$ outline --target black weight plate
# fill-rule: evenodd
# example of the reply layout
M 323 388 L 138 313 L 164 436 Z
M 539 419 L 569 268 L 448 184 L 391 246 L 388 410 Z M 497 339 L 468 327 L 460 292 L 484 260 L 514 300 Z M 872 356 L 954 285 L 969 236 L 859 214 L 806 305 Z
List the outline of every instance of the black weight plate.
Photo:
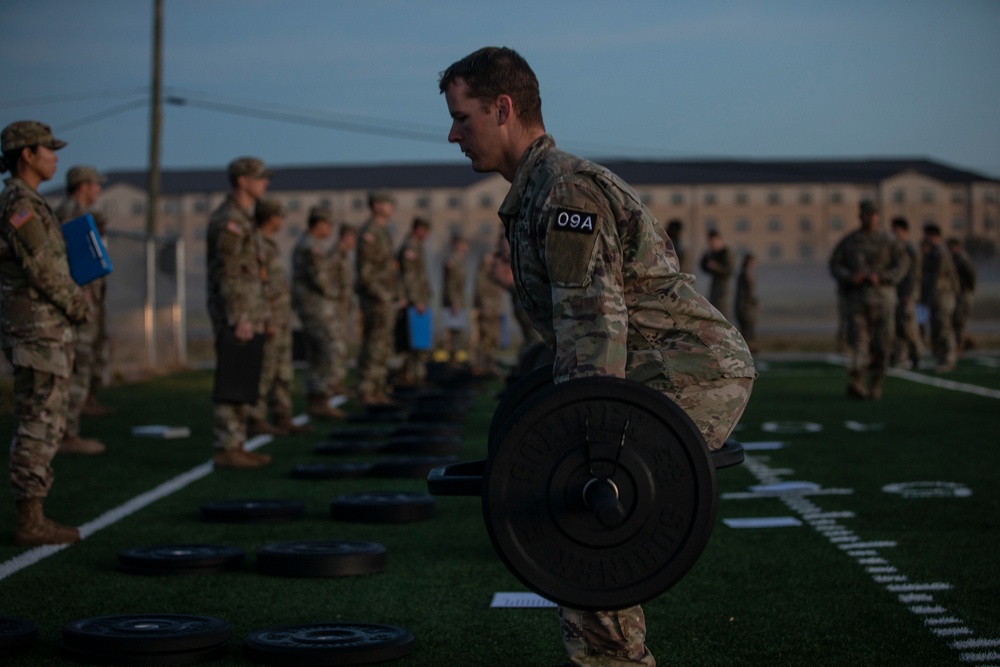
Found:
M 335 440 L 318 443 L 313 450 L 314 454 L 326 456 L 344 456 L 373 455 L 378 454 L 385 445 L 385 441 L 379 440 L 371 441 L 350 439 L 348 440 Z
M 116 665 L 135 667 L 184 667 L 222 658 L 228 653 L 228 643 L 223 643 L 219 645 L 188 651 L 153 653 L 123 653 L 90 651 L 60 644 L 60 653 L 63 657 L 79 663 L 101 665 Z
M 169 614 L 134 614 L 97 617 L 72 621 L 62 627 L 62 641 L 64 646 L 73 649 L 106 653 L 160 653 L 193 651 L 215 647 L 223 644 L 229 640 L 231 633 L 229 624 L 222 620 L 204 616 Z
M 492 416 L 488 432 L 487 450 L 492 451 L 498 432 L 505 423 L 524 402 L 528 397 L 547 387 L 552 386 L 553 382 L 551 365 L 538 367 L 514 381 L 502 392 L 499 402 Z
M 297 577 L 329 577 L 365 575 L 384 571 L 387 566 L 387 557 L 385 548 L 380 544 L 368 542 L 324 541 L 304 541 L 269 544 L 257 550 L 257 568 L 260 573 L 274 576 Z
M 432 469 L 458 460 L 455 456 L 398 456 L 386 458 L 375 463 L 372 470 L 372 475 L 376 477 L 393 478 L 425 478 Z
M 215 574 L 232 571 L 237 568 L 230 566 L 214 566 L 199 568 L 172 568 L 140 567 L 117 564 L 116 569 L 121 572 L 131 574 L 149 576 L 173 576 L 204 575 Z
M 200 506 L 201 515 L 204 520 L 222 522 L 272 522 L 287 521 L 300 518 L 304 513 L 304 505 L 301 501 L 273 499 L 249 499 L 245 500 L 235 500 L 206 503 Z
M 38 636 L 38 626 L 30 620 L 13 617 L 0 616 L 0 656 L 9 651 L 21 648 L 35 641 Z
M 316 666 L 361 665 L 399 659 L 411 653 L 415 647 L 415 638 L 408 630 L 390 625 L 359 623 L 336 622 L 328 623 L 286 626 L 263 630 L 248 635 L 244 642 L 244 654 L 248 660 L 265 664 L 292 667 Z
M 356 479 L 370 475 L 373 464 L 369 463 L 361 463 L 343 462 L 341 463 L 313 463 L 299 464 L 293 467 L 290 474 L 293 478 L 302 479 Z
M 500 558 L 523 583 L 546 598 L 569 607 L 594 610 L 620 609 L 650 600 L 671 587 L 689 571 L 703 551 L 714 526 L 717 496 L 715 471 L 702 436 L 688 416 L 664 396 L 637 383 L 615 378 L 595 377 L 573 380 L 542 390 L 529 397 L 500 430 L 484 472 L 483 512 L 488 533 Z M 583 488 L 593 477 L 591 470 L 601 476 L 612 475 L 625 514 L 621 523 L 607 528 L 583 500 Z
M 741 444 L 729 437 L 720 449 L 711 452 L 712 461 L 714 466 L 717 470 L 741 464 L 745 459 L 745 455 L 744 450 Z
M 130 548 L 118 553 L 118 565 L 132 570 L 145 568 L 166 570 L 209 569 L 216 571 L 237 568 L 245 559 L 245 551 L 239 548 L 220 545 L 202 544 L 176 544 L 172 545 L 154 545 Z
M 380 453 L 387 454 L 416 455 L 444 456 L 457 454 L 461 448 L 461 439 L 450 436 L 400 436 L 391 438 Z
M 378 440 L 388 437 L 393 431 L 393 427 L 349 428 L 340 427 L 330 431 L 328 437 L 334 440 L 346 440 L 350 439 L 367 440 Z
M 407 523 L 427 520 L 434 517 L 436 509 L 436 500 L 429 494 L 398 491 L 377 491 L 371 492 L 341 495 L 333 499 L 330 504 L 331 518 L 341 521 L 368 523 Z
M 428 490 L 432 495 L 447 496 L 472 496 L 481 497 L 483 490 L 483 474 L 485 466 L 485 460 L 474 460 L 455 463 L 434 469 L 427 476 Z
M 422 436 L 461 437 L 461 426 L 452 423 L 442 422 L 422 422 L 418 423 L 406 423 L 398 425 L 396 429 L 388 436 L 390 440 L 402 437 Z

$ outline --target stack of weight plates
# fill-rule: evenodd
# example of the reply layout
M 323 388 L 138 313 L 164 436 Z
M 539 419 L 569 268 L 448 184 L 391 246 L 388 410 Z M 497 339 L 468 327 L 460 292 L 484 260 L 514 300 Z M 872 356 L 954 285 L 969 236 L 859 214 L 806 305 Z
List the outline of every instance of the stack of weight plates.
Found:
M 360 665 L 399 659 L 411 653 L 415 646 L 415 637 L 406 629 L 388 625 L 365 623 L 335 622 L 277 627 L 256 632 L 247 636 L 244 643 L 244 655 L 251 661 L 271 665 L 294 667 L 309 665 Z
M 222 657 L 227 653 L 231 629 L 226 621 L 204 616 L 166 614 L 138 614 L 97 617 L 73 621 L 64 625 L 62 631 L 61 653 L 63 657 L 82 663 L 112 665 L 152 665 L 169 667 L 192 665 Z

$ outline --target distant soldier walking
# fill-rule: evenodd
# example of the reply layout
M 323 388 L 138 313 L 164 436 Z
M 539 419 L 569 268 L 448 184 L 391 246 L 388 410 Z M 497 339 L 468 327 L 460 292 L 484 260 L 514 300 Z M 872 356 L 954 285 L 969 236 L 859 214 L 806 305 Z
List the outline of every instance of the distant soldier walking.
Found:
M 450 252 L 444 263 L 443 272 L 443 292 L 442 305 L 444 309 L 445 326 L 443 347 L 448 356 L 448 362 L 453 365 L 458 363 L 457 353 L 465 346 L 465 335 L 468 299 L 466 295 L 467 285 L 466 255 L 468 248 L 468 240 L 456 234 L 451 240 Z
M 846 394 L 851 398 L 876 400 L 881 398 L 884 378 L 887 371 L 893 338 L 896 297 L 895 286 L 906 273 L 909 263 L 902 247 L 879 227 L 880 211 L 874 202 L 866 200 L 859 204 L 860 228 L 844 237 L 835 248 L 829 262 L 829 267 L 843 294 L 850 354 L 848 369 L 849 381 Z M 864 385 L 867 374 L 868 386 Z
M 735 313 L 737 326 L 744 338 L 751 352 L 756 352 L 757 348 L 756 342 L 759 307 L 755 269 L 756 262 L 755 257 L 752 253 L 747 253 L 742 261 L 741 269 L 737 277 L 735 299 Z
M 968 324 L 971 313 L 977 279 L 977 272 L 971 259 L 964 249 L 962 241 L 957 238 L 950 238 L 947 242 L 958 277 L 959 289 L 953 319 L 953 325 L 958 353 L 973 347 L 971 339 L 968 334 Z
M 43 515 L 43 505 L 53 482 L 52 460 L 63 438 L 73 362 L 74 326 L 86 322 L 90 310 L 84 293 L 71 278 L 59 221 L 36 188 L 54 176 L 58 159 L 55 152 L 67 144 L 54 137 L 49 126 L 35 121 L 17 121 L 6 126 L 0 134 L 2 156 L 0 171 L 11 171 L 0 198 L 0 345 L 13 370 L 14 427 L 9 458 L 11 488 L 17 510 L 13 542 L 23 546 L 75 543 L 81 538 L 78 529 L 58 524 Z
M 346 380 L 348 373 L 349 349 L 351 342 L 357 335 L 355 318 L 353 313 L 355 289 L 355 271 L 352 261 L 357 247 L 358 231 L 353 225 L 341 224 L 338 241 L 330 250 L 329 259 L 329 267 L 332 287 L 333 325 L 330 331 L 332 342 L 332 361 L 330 379 L 330 389 L 334 394 L 347 395 Z
M 709 300 L 715 308 L 726 317 L 730 312 L 730 291 L 729 282 L 734 270 L 733 261 L 729 250 L 718 231 L 713 229 L 708 232 L 708 249 L 703 256 L 701 262 L 701 269 L 711 276 L 711 282 Z
M 891 362 L 895 365 L 916 370 L 919 366 L 923 347 L 916 315 L 916 306 L 919 296 L 921 269 L 921 255 L 910 240 L 908 220 L 902 217 L 895 217 L 891 223 L 892 232 L 909 260 L 909 268 L 896 285 L 897 301 L 895 312 L 895 340 Z
M 475 278 L 473 306 L 476 310 L 478 341 L 473 358 L 472 370 L 475 375 L 492 376 L 500 374 L 496 357 L 500 342 L 504 301 L 504 297 L 512 283 L 509 260 L 509 250 L 504 249 L 508 241 L 501 231 L 496 247 L 482 256 Z
M 422 315 L 428 311 L 432 296 L 424 249 L 424 242 L 430 231 L 430 223 L 425 219 L 418 217 L 413 220 L 411 231 L 405 240 L 398 254 L 398 259 L 403 297 L 407 308 L 413 308 Z M 421 350 L 407 349 L 404 354 L 404 361 L 400 376 L 401 385 L 419 387 L 425 383 L 427 371 L 426 366 L 430 354 L 430 350 Z
M 959 280 L 951 254 L 943 244 L 940 227 L 932 223 L 924 225 L 923 254 L 923 266 L 921 284 L 921 303 L 929 309 L 930 340 L 932 352 L 936 361 L 935 372 L 946 373 L 954 370 L 957 354 L 953 319 L 959 288 Z

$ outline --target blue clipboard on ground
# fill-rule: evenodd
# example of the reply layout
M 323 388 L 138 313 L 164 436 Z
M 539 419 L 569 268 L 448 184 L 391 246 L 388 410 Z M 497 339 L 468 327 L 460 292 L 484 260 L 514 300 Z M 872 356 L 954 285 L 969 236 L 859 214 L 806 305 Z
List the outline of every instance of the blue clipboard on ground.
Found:
M 71 276 L 77 284 L 82 286 L 98 278 L 108 275 L 112 270 L 111 262 L 92 215 L 88 213 L 63 223 L 61 229 L 66 243 L 67 255 Z
M 410 343 L 410 349 L 415 350 L 432 350 L 432 313 L 431 309 L 425 309 L 423 313 L 418 312 L 416 307 L 411 306 L 407 308 L 407 315 Z

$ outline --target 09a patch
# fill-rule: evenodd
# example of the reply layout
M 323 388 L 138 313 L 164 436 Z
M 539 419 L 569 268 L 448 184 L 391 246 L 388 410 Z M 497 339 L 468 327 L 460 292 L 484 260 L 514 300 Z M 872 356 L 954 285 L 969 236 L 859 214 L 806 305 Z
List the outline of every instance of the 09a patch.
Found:
M 553 229 L 560 231 L 566 231 L 587 234 L 593 234 L 597 223 L 596 216 L 592 212 L 581 211 L 565 208 L 560 208 L 555 211 L 553 223 Z
M 595 233 L 599 226 L 598 216 L 595 212 L 566 208 L 556 208 L 549 219 L 545 247 L 545 257 L 549 277 L 555 285 L 566 287 L 576 287 L 589 285 L 594 263 L 594 256 L 598 234 Z

